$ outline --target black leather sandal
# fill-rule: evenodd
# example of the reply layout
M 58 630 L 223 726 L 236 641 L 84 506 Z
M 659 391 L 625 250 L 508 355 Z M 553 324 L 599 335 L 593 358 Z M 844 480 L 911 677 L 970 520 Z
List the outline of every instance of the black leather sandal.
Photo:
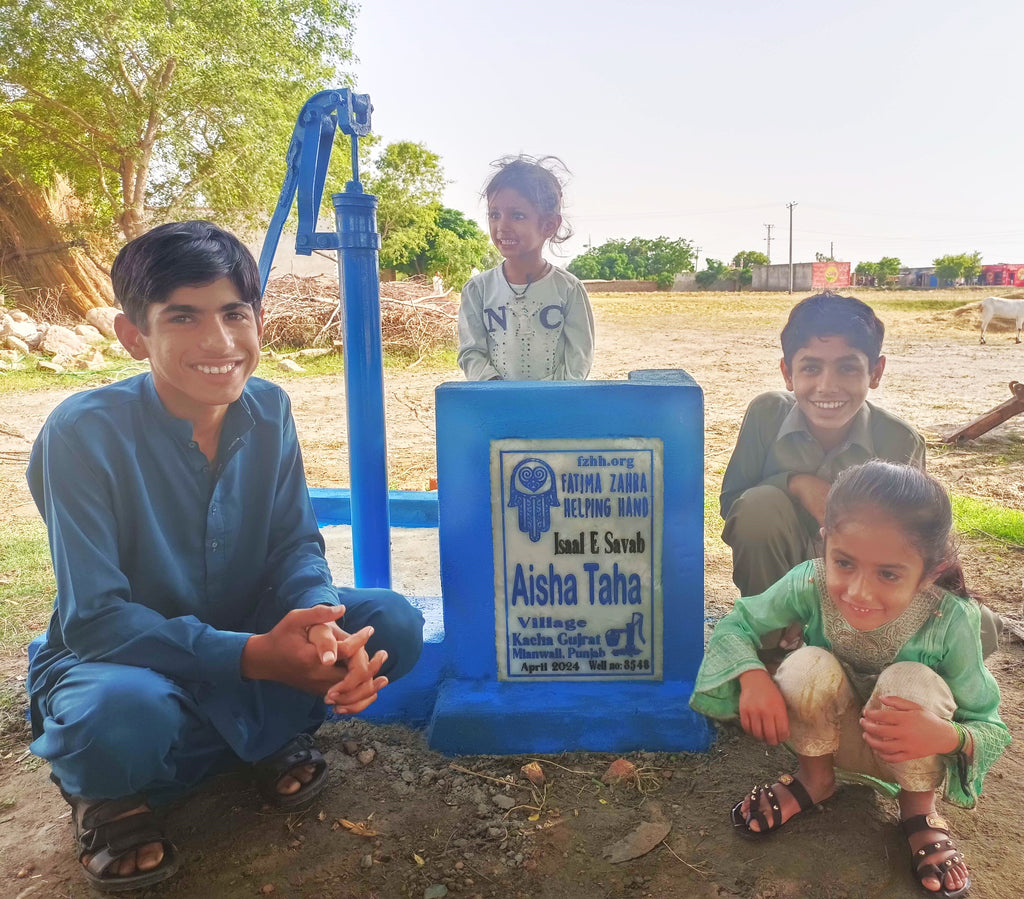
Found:
M 739 835 L 750 838 L 763 838 L 775 832 L 783 826 L 780 804 L 772 784 L 764 784 L 753 787 L 749 795 L 748 815 L 744 816 L 742 811 L 743 799 L 732 808 L 730 815 L 733 826 Z M 797 801 L 800 810 L 789 819 L 817 805 L 801 782 L 791 775 L 785 774 L 778 778 L 777 783 L 785 787 Z M 762 798 L 767 799 L 772 818 L 770 824 L 765 814 L 760 811 Z M 754 830 L 749 827 L 750 821 L 758 823 L 760 830 Z
M 322 753 L 318 750 L 311 735 L 301 732 L 276 752 L 256 763 L 253 768 L 257 789 L 266 802 L 278 808 L 292 810 L 304 806 L 324 790 L 327 784 L 328 764 Z M 294 769 L 310 765 L 315 769 L 310 781 L 301 785 L 300 789 L 290 794 L 281 794 L 276 787 L 283 776 L 289 775 Z
M 104 892 L 116 892 L 134 890 L 154 885 L 171 877 L 179 868 L 180 860 L 176 847 L 164 834 L 151 809 L 117 818 L 123 814 L 139 807 L 145 800 L 138 795 L 109 800 L 89 800 L 71 796 L 61 789 L 61 793 L 72 808 L 79 858 L 84 875 L 92 886 Z M 111 867 L 125 856 L 150 843 L 161 843 L 164 853 L 161 863 L 153 869 L 125 875 L 110 872 Z
M 945 899 L 954 899 L 965 894 L 972 887 L 969 873 L 964 886 L 956 890 L 948 890 L 943 887 L 934 891 L 923 886 L 924 878 L 934 878 L 944 885 L 946 876 L 954 865 L 962 861 L 964 857 L 951 837 L 948 823 L 938 814 L 916 815 L 901 821 L 900 825 L 905 837 L 927 830 L 936 831 L 944 835 L 946 839 L 929 843 L 912 853 L 911 871 L 927 894 Z M 936 863 L 926 861 L 927 857 L 952 850 L 953 854 Z

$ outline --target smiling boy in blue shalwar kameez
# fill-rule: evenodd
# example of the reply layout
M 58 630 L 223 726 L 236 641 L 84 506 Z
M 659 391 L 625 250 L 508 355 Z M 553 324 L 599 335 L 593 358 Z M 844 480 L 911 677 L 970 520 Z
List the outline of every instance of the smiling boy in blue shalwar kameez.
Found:
M 135 889 L 169 877 L 178 866 L 177 852 L 156 823 L 150 808 L 178 797 L 210 775 L 240 762 L 251 763 L 266 800 L 288 808 L 310 800 L 326 783 L 326 763 L 309 736 L 323 721 L 329 704 L 342 714 L 364 710 L 384 685 L 412 669 L 422 646 L 422 617 L 398 593 L 334 588 L 308 493 L 288 397 L 277 386 L 251 376 L 259 360 L 262 325 L 258 271 L 251 255 L 235 237 L 203 221 L 160 226 L 125 246 L 110 273 L 123 314 L 115 321 L 118 338 L 135 359 L 149 359 L 151 372 L 67 399 L 50 415 L 33 448 L 27 479 L 47 527 L 58 592 L 45 644 L 29 665 L 33 752 L 50 762 L 54 779 L 72 806 L 85 876 L 103 890 Z

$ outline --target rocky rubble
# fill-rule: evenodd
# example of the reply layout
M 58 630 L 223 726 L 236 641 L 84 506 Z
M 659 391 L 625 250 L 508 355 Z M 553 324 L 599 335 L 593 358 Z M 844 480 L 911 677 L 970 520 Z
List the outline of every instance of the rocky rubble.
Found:
M 4 313 L 0 319 L 0 371 L 40 370 L 55 373 L 70 371 L 100 371 L 119 361 L 128 359 L 129 355 L 116 338 L 113 322 L 120 311 L 112 307 L 91 308 L 86 316 L 86 321 L 71 327 L 45 322 L 38 322 L 23 310 L 12 310 Z M 295 360 L 304 360 L 338 351 L 338 346 L 301 349 L 282 354 L 268 349 L 263 352 L 281 371 L 302 372 L 306 370 Z
M 125 358 L 127 353 L 114 338 L 113 319 L 117 314 L 117 309 L 91 309 L 86 321 L 71 328 L 45 322 L 38 322 L 21 309 L 4 313 L 0 321 L 0 371 L 10 371 L 38 369 L 55 373 L 67 371 L 95 371 L 105 369 L 113 360 Z

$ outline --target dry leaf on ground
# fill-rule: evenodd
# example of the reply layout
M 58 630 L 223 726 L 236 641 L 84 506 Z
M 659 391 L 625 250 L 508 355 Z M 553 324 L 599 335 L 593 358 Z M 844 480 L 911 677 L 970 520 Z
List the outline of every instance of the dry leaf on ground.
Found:
M 372 830 L 364 822 L 353 822 L 343 818 L 337 820 L 342 827 L 358 836 L 369 837 L 379 836 L 379 832 Z
M 614 864 L 643 856 L 660 843 L 666 838 L 671 829 L 671 824 L 664 822 L 643 822 L 626 836 L 622 839 L 605 847 L 601 854 Z

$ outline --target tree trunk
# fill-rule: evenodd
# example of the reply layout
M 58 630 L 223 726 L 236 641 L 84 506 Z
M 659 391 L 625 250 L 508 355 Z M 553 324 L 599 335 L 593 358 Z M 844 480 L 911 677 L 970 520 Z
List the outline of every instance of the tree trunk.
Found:
M 66 241 L 56 225 L 41 191 L 29 179 L 17 179 L 11 170 L 0 163 L 0 280 L 12 290 L 16 302 L 30 308 L 34 307 L 35 293 L 46 292 L 62 307 L 83 317 L 90 308 L 114 305 L 114 299 L 109 277 L 83 250 L 81 241 Z

